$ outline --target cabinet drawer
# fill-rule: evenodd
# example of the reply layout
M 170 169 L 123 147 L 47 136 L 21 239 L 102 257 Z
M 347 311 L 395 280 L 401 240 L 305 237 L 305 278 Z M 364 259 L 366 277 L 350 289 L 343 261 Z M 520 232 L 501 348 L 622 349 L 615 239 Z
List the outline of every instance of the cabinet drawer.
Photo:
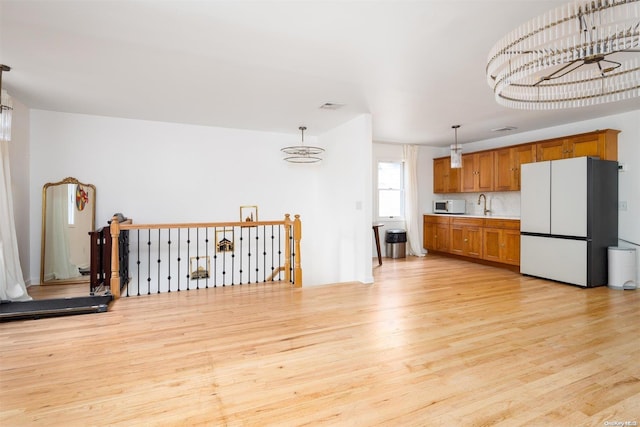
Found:
M 482 227 L 484 223 L 484 219 L 480 218 L 470 218 L 466 217 L 462 218 L 456 218 L 458 217 L 454 218 L 451 218 L 451 225 L 459 226 L 463 226 Z
M 424 215 L 424 222 L 428 223 L 439 224 L 443 224 L 448 225 L 450 222 L 450 218 L 449 216 L 437 215 Z
M 503 229 L 507 229 L 518 230 L 520 229 L 520 220 L 498 219 L 484 219 L 484 227 Z

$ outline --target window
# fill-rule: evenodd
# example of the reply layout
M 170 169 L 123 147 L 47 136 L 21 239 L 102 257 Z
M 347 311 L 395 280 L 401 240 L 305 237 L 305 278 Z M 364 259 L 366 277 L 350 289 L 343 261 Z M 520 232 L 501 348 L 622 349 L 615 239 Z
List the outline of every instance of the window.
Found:
M 377 176 L 378 186 L 378 218 L 401 218 L 404 214 L 404 173 L 403 162 L 399 161 L 393 162 L 384 162 L 378 162 L 378 172 Z

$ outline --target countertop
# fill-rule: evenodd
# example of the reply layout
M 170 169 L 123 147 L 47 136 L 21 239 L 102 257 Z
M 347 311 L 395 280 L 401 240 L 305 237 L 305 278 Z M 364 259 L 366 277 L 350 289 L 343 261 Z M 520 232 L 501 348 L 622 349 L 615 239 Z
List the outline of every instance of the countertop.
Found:
M 514 216 L 494 215 L 488 214 L 490 215 L 467 214 L 450 214 L 430 213 L 426 213 L 423 215 L 435 215 L 442 216 L 457 217 L 476 218 L 497 219 L 516 220 L 520 220 L 520 216 Z

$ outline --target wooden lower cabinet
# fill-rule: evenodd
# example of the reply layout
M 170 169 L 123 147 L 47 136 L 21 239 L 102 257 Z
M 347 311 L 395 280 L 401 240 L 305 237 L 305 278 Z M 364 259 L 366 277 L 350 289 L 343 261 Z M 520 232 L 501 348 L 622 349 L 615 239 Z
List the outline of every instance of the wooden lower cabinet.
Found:
M 520 234 L 519 230 L 515 230 L 491 228 L 483 228 L 483 259 L 496 262 L 514 265 L 519 265 L 520 251 Z
M 469 257 L 478 258 L 482 258 L 482 231 L 483 219 L 469 218 L 452 218 L 450 228 L 450 253 Z
M 520 220 L 468 217 L 461 217 L 442 215 L 424 215 L 424 247 L 428 250 L 449 253 L 474 259 L 480 259 L 497 263 L 518 266 L 520 261 Z
M 442 252 L 449 252 L 449 246 L 450 222 L 450 217 L 448 216 L 425 215 L 423 225 L 424 225 L 423 236 L 424 241 L 422 246 L 427 249 Z

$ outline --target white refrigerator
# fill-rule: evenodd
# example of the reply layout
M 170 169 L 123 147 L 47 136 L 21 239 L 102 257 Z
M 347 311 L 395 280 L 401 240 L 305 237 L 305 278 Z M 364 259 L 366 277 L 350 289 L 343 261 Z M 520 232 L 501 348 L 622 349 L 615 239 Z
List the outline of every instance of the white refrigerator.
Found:
M 521 166 L 521 273 L 584 287 L 602 286 L 607 284 L 608 275 L 607 258 L 607 247 L 617 245 L 618 225 L 618 171 L 617 162 L 588 157 L 575 158 L 526 164 Z

